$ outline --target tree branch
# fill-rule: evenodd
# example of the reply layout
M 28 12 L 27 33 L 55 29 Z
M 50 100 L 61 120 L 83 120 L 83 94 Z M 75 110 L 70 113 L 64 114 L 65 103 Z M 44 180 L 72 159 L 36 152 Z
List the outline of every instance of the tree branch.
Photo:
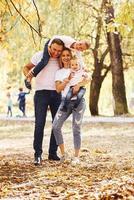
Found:
M 32 0 L 35 8 L 36 10 L 38 20 L 38 24 L 39 30 L 38 28 L 40 36 L 41 38 L 41 30 L 42 32 L 41 22 L 38 9 L 36 5 L 34 0 Z
M 30 24 L 20 12 L 16 7 L 12 0 L 10 0 L 10 1 L 14 8 L 17 12 L 18 14 L 19 12 L 19 14 L 24 21 L 28 24 L 30 28 L 34 31 L 41 37 L 40 33 Z

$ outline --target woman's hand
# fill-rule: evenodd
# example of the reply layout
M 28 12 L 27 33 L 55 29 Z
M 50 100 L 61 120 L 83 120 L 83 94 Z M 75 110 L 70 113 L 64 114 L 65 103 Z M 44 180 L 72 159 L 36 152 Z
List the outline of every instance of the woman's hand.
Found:
M 78 92 L 80 88 L 81 87 L 77 84 L 78 85 L 73 86 L 73 93 L 75 96 Z

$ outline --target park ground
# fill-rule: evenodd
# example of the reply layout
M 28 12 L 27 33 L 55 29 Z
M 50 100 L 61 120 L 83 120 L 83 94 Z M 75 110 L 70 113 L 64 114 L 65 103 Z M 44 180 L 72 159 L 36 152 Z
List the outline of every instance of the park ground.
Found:
M 91 123 L 86 120 L 83 124 L 82 129 L 82 145 L 80 157 L 81 162 L 79 166 L 72 166 L 70 161 L 73 154 L 73 146 L 71 128 L 70 120 L 66 122 L 63 128 L 64 132 L 64 137 L 68 158 L 66 162 L 64 163 L 48 161 L 47 157 L 48 153 L 47 154 L 51 127 L 51 122 L 48 120 L 44 133 L 44 138 L 43 149 L 44 149 L 42 166 L 37 167 L 33 165 L 33 152 L 32 145 L 33 137 L 34 121 L 2 120 L 0 122 L 0 199 L 5 200 L 76 200 L 102 200 L 123 199 L 134 200 L 134 122 L 129 123 L 127 122 L 122 123 L 108 122 L 97 122 Z

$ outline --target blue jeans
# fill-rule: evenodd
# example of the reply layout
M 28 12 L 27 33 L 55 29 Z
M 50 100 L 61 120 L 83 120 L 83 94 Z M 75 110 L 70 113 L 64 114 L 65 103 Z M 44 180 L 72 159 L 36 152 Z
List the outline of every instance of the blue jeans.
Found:
M 35 121 L 34 140 L 33 145 L 35 152 L 35 156 L 40 156 L 42 153 L 42 145 L 44 132 L 44 128 L 45 126 L 47 113 L 48 107 L 49 106 L 52 118 L 52 122 L 54 118 L 59 106 L 61 102 L 61 94 L 58 93 L 54 90 L 42 90 L 40 91 L 36 91 L 35 94 L 34 98 L 35 116 Z M 49 154 L 56 154 L 58 146 L 57 146 L 55 138 L 53 132 L 51 132 L 50 142 L 49 147 Z
M 33 75 L 36 77 L 39 72 L 47 65 L 50 57 L 48 50 L 48 44 L 50 40 L 48 40 L 45 45 L 44 47 L 43 56 L 41 60 L 35 67 L 33 70 Z
M 22 112 L 24 116 L 25 114 L 25 100 L 24 102 L 20 102 L 19 104 L 19 108 Z
M 83 97 L 79 104 L 77 108 L 75 109 L 74 110 L 74 106 L 76 102 L 75 100 L 72 100 L 68 106 L 67 111 L 68 112 L 65 112 L 61 111 L 62 104 L 63 102 L 61 104 L 58 110 L 53 123 L 53 130 L 57 144 L 58 145 L 63 144 L 63 138 L 61 129 L 65 121 L 70 115 L 71 113 L 73 116 L 72 123 L 74 147 L 76 149 L 80 149 L 81 145 L 81 126 L 84 112 L 86 107 L 85 103 L 85 99 Z
M 77 98 L 74 105 L 74 108 L 78 108 L 76 107 L 78 106 L 86 91 L 87 90 L 83 87 L 80 87 L 80 88 L 77 94 L 76 95 Z M 63 104 L 63 108 L 67 108 L 70 102 L 71 102 L 71 98 L 73 97 L 73 87 L 70 87 L 70 88 L 64 100 Z

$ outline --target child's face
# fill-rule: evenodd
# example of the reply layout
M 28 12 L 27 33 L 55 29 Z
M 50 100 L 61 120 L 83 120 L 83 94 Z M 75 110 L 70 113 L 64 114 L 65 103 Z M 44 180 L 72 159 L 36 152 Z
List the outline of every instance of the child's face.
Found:
M 77 60 L 71 60 L 71 69 L 74 71 L 78 71 L 80 68 L 79 64 Z
M 87 48 L 85 41 L 79 41 L 75 43 L 75 49 L 79 51 L 83 51 L 88 49 Z

